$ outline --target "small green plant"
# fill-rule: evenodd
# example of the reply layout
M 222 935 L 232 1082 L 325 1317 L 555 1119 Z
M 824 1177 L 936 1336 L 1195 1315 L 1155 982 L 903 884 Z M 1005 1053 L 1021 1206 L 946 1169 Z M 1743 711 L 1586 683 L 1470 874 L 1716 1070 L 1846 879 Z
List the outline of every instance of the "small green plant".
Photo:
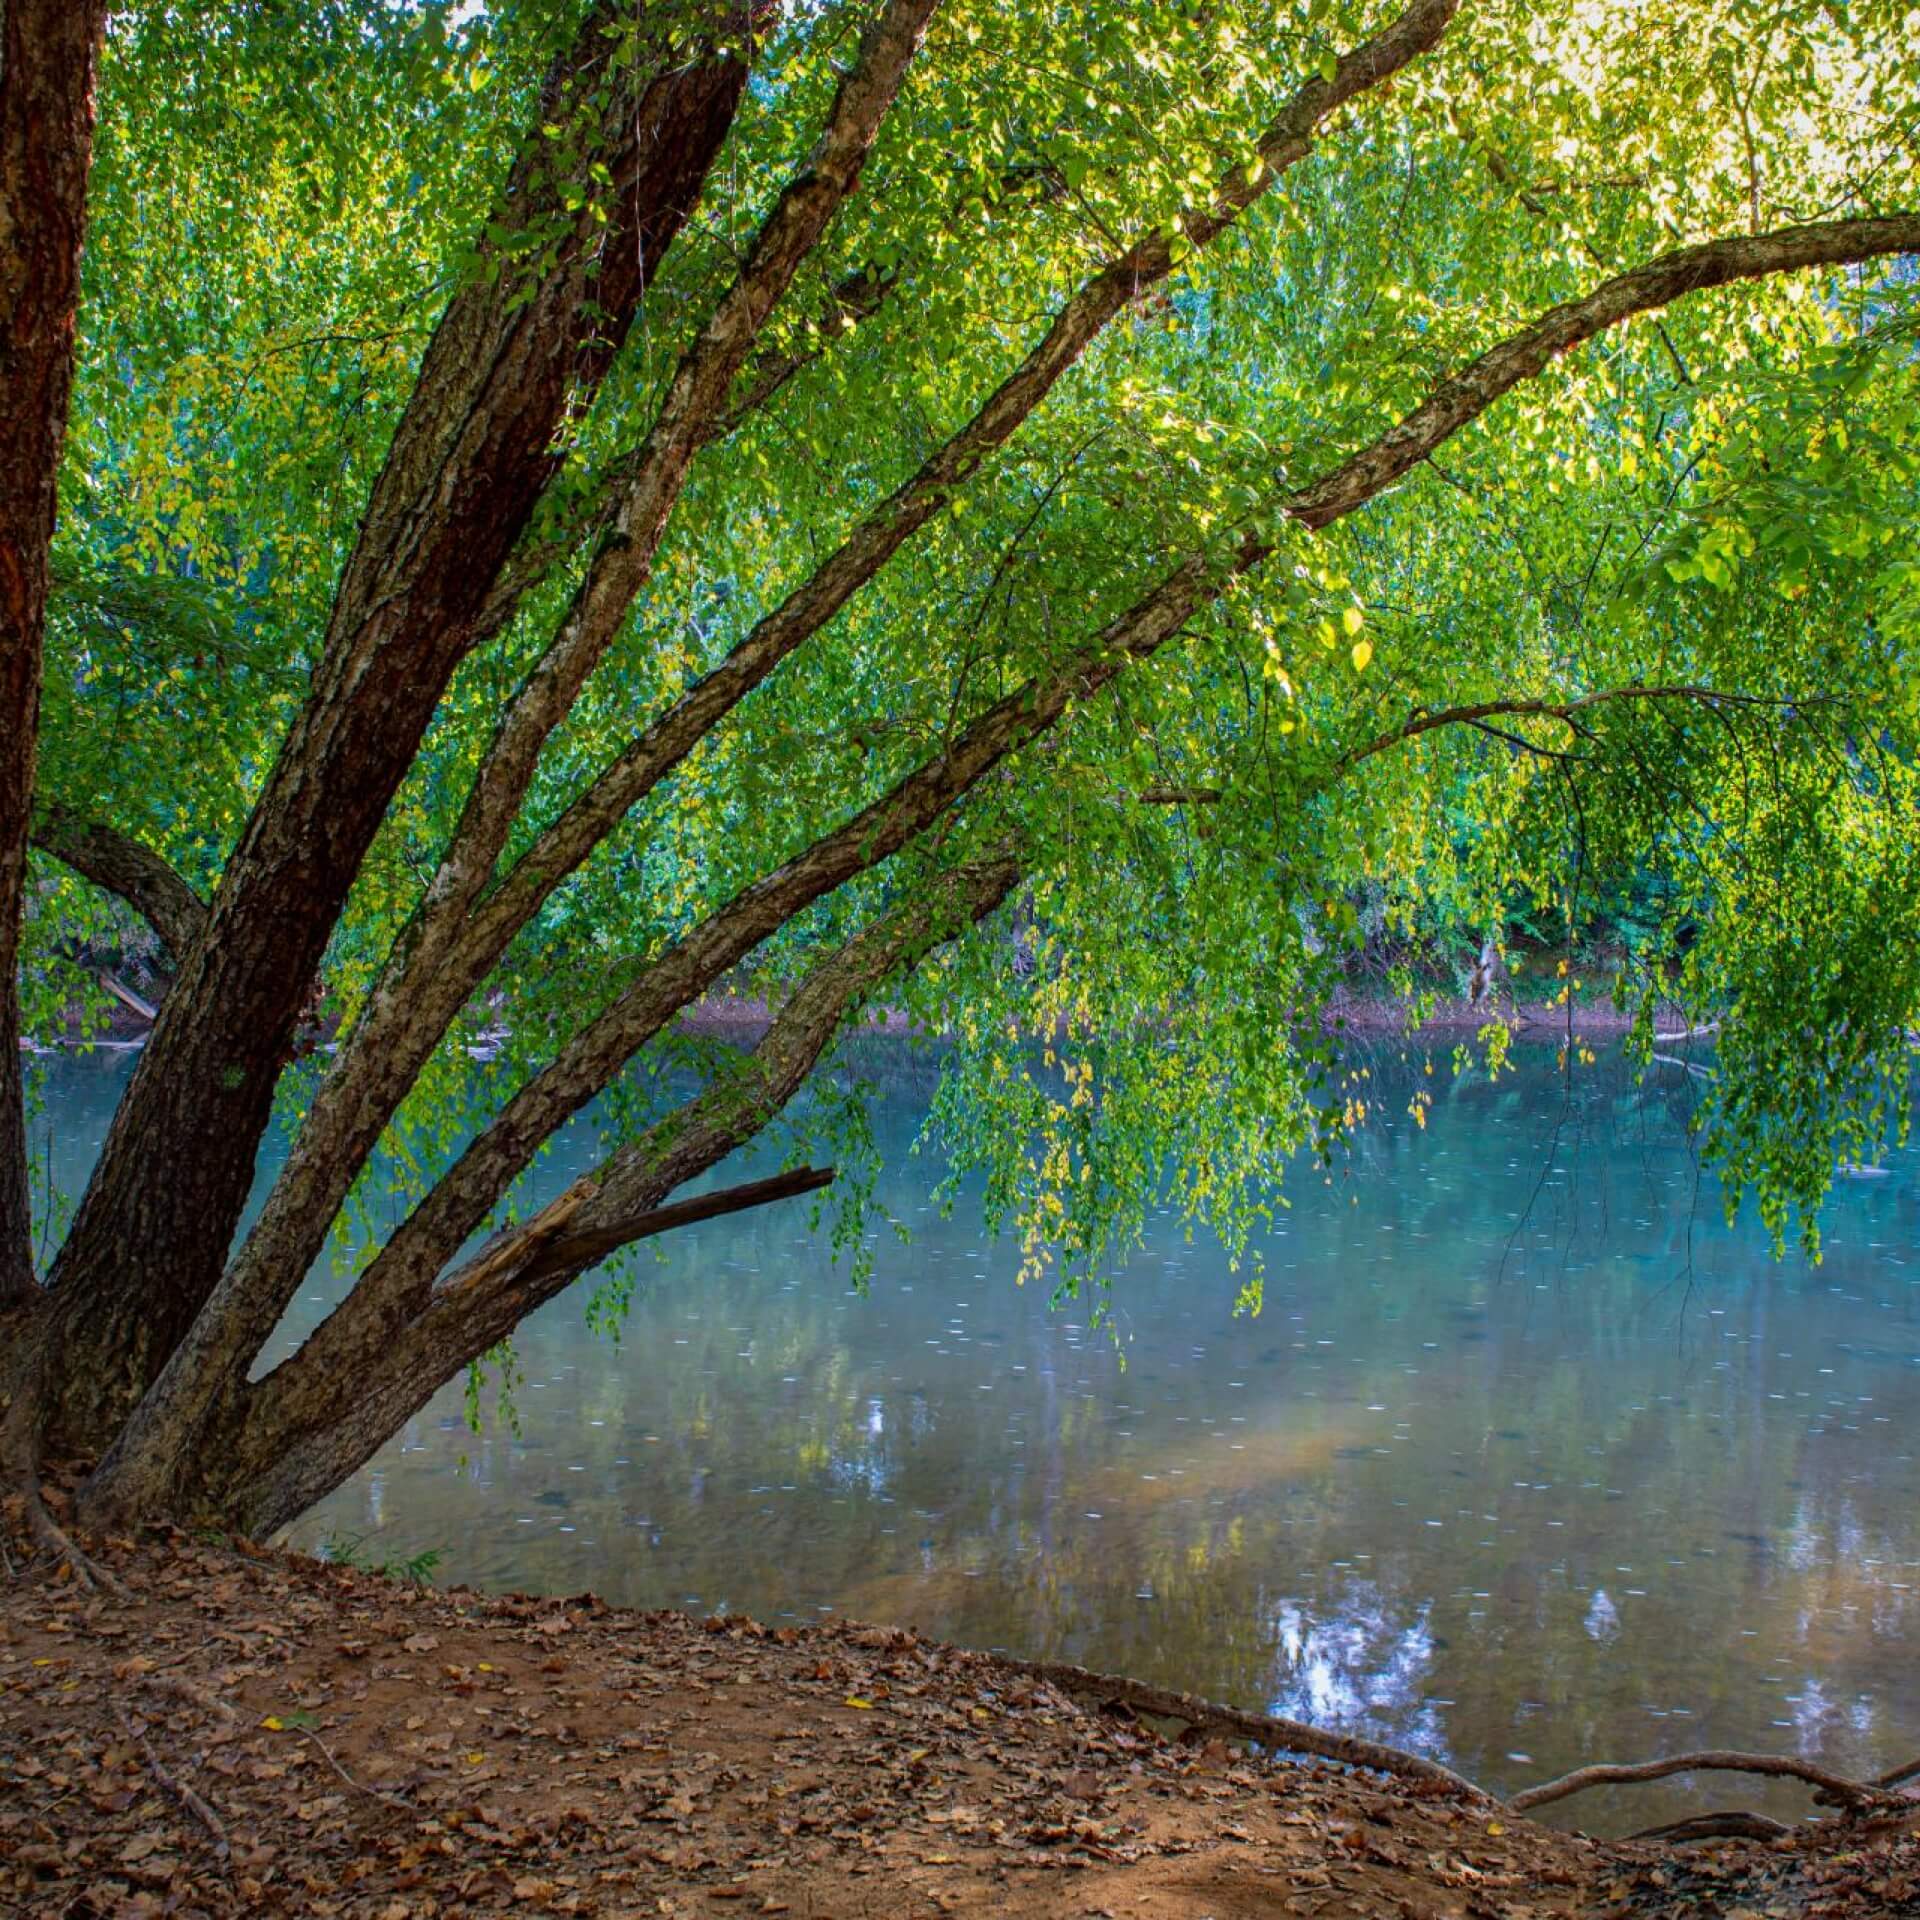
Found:
M 375 1560 L 367 1552 L 368 1535 L 337 1533 L 328 1534 L 321 1544 L 318 1556 L 328 1563 L 418 1588 L 430 1586 L 434 1580 L 445 1549 L 429 1548 L 409 1557 Z

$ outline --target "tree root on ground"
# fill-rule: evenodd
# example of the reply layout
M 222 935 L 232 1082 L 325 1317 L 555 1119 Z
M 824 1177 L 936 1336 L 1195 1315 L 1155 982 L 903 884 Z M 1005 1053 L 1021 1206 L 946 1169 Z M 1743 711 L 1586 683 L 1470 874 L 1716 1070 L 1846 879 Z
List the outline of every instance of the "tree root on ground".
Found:
M 1439 1787 L 1479 1802 L 1497 1804 L 1495 1796 L 1441 1763 L 1388 1745 L 1329 1731 L 1286 1718 L 1246 1711 L 1124 1677 L 1102 1674 L 1071 1664 L 995 1657 L 993 1665 L 1050 1685 L 1069 1696 L 1098 1705 L 1116 1703 L 1141 1714 L 1181 1721 L 1196 1730 L 1249 1741 L 1267 1748 L 1307 1754 L 1355 1767 Z
M 1600 1763 L 1584 1767 L 1512 1796 L 1506 1804 L 1514 1813 L 1526 1812 L 1600 1785 L 1645 1782 L 1696 1771 L 1727 1771 L 1799 1779 L 1820 1789 L 1822 1799 L 1854 1809 L 1864 1809 L 1889 1798 L 1886 1789 L 1875 1783 L 1859 1782 L 1795 1757 L 1708 1749 L 1634 1764 Z
M 21 1501 L 26 1525 L 35 1544 L 52 1556 L 56 1569 L 65 1565 L 77 1585 L 88 1593 L 104 1591 L 122 1599 L 130 1598 L 128 1589 L 109 1568 L 88 1556 L 54 1519 L 36 1484 L 31 1480 L 15 1484 L 15 1491 Z
M 1731 1809 L 1697 1815 L 1656 1827 L 1640 1830 L 1627 1837 L 1634 1841 L 1666 1841 L 1672 1845 L 1728 1838 L 1770 1841 L 1793 1833 L 1792 1825 L 1769 1816 L 1743 1809 Z
M 1857 1835 L 1878 1827 L 1872 1816 L 1893 1813 L 1895 1826 L 1920 1818 L 1920 1805 L 1893 1790 L 1920 1775 L 1920 1757 L 1869 1782 L 1858 1781 L 1799 1758 L 1724 1750 L 1692 1752 L 1639 1763 L 1591 1765 L 1513 1795 L 1505 1801 L 1439 1762 L 1378 1742 L 1213 1702 L 1193 1695 L 1069 1664 L 993 1657 L 995 1667 L 1050 1686 L 1086 1705 L 1120 1707 L 1155 1718 L 1179 1721 L 1198 1732 L 1247 1741 L 1271 1750 L 1300 1753 L 1430 1786 L 1440 1786 L 1461 1797 L 1521 1815 L 1600 1785 L 1653 1781 L 1688 1772 L 1724 1771 L 1799 1780 L 1815 1788 L 1817 1802 L 1843 1810 L 1833 1831 Z M 1717 1839 L 1775 1842 L 1805 1828 L 1749 1810 L 1729 1809 L 1701 1814 L 1632 1834 L 1631 1839 L 1682 1845 Z

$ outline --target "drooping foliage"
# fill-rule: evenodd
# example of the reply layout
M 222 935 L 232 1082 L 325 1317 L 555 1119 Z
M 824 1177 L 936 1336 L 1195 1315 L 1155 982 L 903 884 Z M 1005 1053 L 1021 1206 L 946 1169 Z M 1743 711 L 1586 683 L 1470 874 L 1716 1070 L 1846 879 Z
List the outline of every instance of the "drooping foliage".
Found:
M 1618 980 L 1643 1056 L 1674 1017 L 1719 1033 L 1700 1126 L 1730 1193 L 1809 1241 L 1832 1169 L 1903 1131 L 1920 976 L 1914 816 L 1920 431 L 1913 19 L 1899 6 L 1364 4 L 1327 0 L 934 6 L 871 126 L 833 134 L 913 7 L 338 3 L 320 7 L 129 6 L 109 22 L 50 625 L 39 792 L 162 855 L 203 897 L 242 900 L 250 818 L 324 693 L 342 576 L 371 539 L 368 500 L 419 424 L 421 367 L 450 301 L 495 286 L 509 323 L 593 223 L 644 251 L 647 222 L 620 198 L 602 94 L 557 99 L 545 77 L 587 24 L 635 114 L 703 60 L 749 72 L 686 217 L 560 408 L 537 502 L 333 913 L 312 1010 L 342 1045 L 274 1068 L 296 1163 L 224 1277 L 230 1221 L 181 1320 L 248 1325 L 291 1287 L 343 1206 L 414 1207 L 307 1362 L 315 1381 L 496 1286 L 501 1303 L 419 1349 L 428 1372 L 470 1362 L 548 1285 L 780 1112 L 845 1017 L 880 994 L 952 1041 L 933 1123 L 1042 1274 L 1099 1274 L 1166 1193 L 1239 1245 L 1304 1145 L 1330 1151 L 1363 1115 L 1321 1011 L 1367 932 L 1434 954 L 1529 930 L 1571 962 L 1596 915 L 1627 931 Z M 609 1085 L 607 1164 L 586 1193 L 446 1274 L 551 1129 Z M 84 883 L 47 833 L 26 973 L 30 1017 L 64 994 Z M 671 1016 L 720 983 L 791 1010 L 748 1068 L 674 1034 Z M 857 1108 L 820 1096 L 789 1111 L 784 1156 L 859 1146 Z M 296 1366 L 271 1434 L 336 1469 Z M 244 1421 L 251 1348 L 187 1424 Z M 827 188 L 834 198 L 776 273 L 763 240 Z M 141 1211 L 107 1197 L 79 1236 L 81 1270 Z M 714 365 L 724 405 L 687 398 Z M 240 1500 L 216 1472 L 193 1497 Z

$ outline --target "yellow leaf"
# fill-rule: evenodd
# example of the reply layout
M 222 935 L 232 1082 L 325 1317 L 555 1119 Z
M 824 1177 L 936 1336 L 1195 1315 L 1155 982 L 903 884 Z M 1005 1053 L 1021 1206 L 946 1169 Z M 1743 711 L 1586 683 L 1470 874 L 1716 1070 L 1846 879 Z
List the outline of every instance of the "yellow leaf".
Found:
M 1504 1825 L 1498 1821 L 1488 1823 L 1487 1832 L 1489 1836 L 1494 1837 L 1502 1835 L 1505 1831 Z
M 1363 672 L 1372 658 L 1373 650 L 1372 643 L 1362 638 L 1353 645 L 1351 652 L 1352 665 L 1356 671 Z
M 848 1696 L 845 1701 L 845 1705 L 851 1708 L 865 1710 L 873 1710 L 873 1701 L 857 1696 Z
M 260 1723 L 263 1728 L 273 1731 L 284 1731 L 285 1724 L 283 1720 L 276 1716 L 268 1715 Z
M 1349 606 L 1342 613 L 1342 625 L 1347 636 L 1352 637 L 1359 633 L 1364 622 L 1364 612 L 1359 606 Z

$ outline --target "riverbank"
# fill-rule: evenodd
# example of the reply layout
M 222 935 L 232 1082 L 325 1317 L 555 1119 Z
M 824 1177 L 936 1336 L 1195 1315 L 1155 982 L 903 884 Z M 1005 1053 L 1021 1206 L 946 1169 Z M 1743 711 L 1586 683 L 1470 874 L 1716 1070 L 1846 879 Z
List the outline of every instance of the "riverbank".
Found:
M 178 1539 L 106 1548 L 122 1596 L 14 1577 L 0 1593 L 0 1910 L 25 1914 L 311 1915 L 400 1920 L 459 1914 L 906 1916 L 1130 1916 L 1159 1920 L 1295 1915 L 1331 1920 L 1523 1920 L 1592 1915 L 1800 1915 L 1852 1920 L 1920 1910 L 1920 1833 L 1811 1828 L 1771 1845 L 1603 1843 L 1546 1828 L 1433 1782 L 1398 1782 L 1322 1764 L 1269 1763 L 1216 1736 L 1169 1740 L 1151 1722 L 1008 1664 L 883 1628 L 780 1628 L 611 1609 L 590 1596 L 559 1600 L 432 1590 L 291 1555 Z
M 1624 1035 L 1632 1019 L 1599 993 L 1568 1007 L 1550 996 L 1522 1001 L 1507 995 L 1475 1002 L 1454 996 L 1433 1000 L 1419 1024 L 1411 1024 L 1412 1004 L 1404 999 L 1342 987 L 1334 995 L 1321 1015 L 1326 1030 L 1359 1036 L 1441 1040 L 1470 1037 L 1494 1019 L 1504 1020 L 1522 1037 L 1549 1039 L 1599 1039 Z M 61 1031 L 22 1039 L 23 1050 L 43 1052 L 97 1046 L 133 1050 L 143 1045 L 152 1023 L 118 1000 L 109 1000 L 97 1009 L 71 1007 Z M 758 1040 L 771 1023 L 774 1008 L 763 994 L 718 993 L 703 997 L 680 1015 L 675 1024 L 681 1032 L 746 1046 Z M 899 1036 L 915 1031 L 914 1022 L 899 1008 L 873 1008 L 861 1022 L 862 1031 Z M 1670 1009 L 1662 1024 L 1682 1025 L 1681 1016 Z

